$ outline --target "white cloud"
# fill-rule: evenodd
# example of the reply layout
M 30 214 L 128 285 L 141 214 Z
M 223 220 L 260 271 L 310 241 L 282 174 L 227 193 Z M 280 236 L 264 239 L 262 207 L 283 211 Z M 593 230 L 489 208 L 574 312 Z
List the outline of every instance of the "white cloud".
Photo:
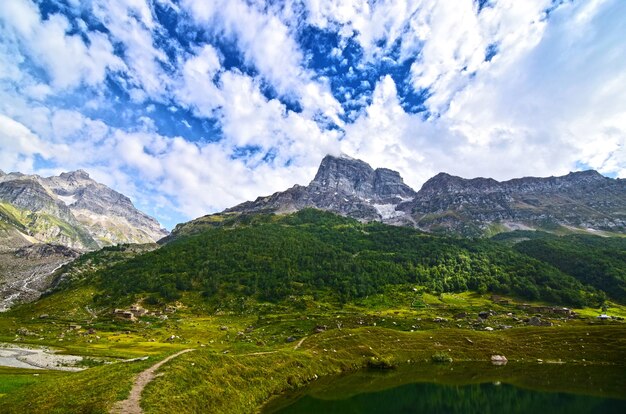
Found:
M 77 35 L 67 35 L 70 28 L 69 22 L 65 16 L 58 14 L 53 14 L 43 21 L 36 5 L 28 0 L 0 1 L 0 21 L 4 25 L 3 37 L 17 39 L 27 54 L 47 71 L 55 87 L 62 88 L 78 87 L 83 82 L 89 85 L 97 85 L 103 81 L 107 70 L 121 70 L 124 66 L 123 62 L 113 53 L 113 48 L 106 35 L 96 32 L 87 34 L 89 41 L 89 46 Z
M 168 61 L 166 53 L 155 45 L 154 32 L 162 30 L 159 24 L 154 20 L 152 10 L 145 0 L 93 0 L 92 5 L 93 14 L 109 30 L 114 41 L 122 45 L 124 58 L 128 69 L 125 73 L 130 78 L 127 87 L 134 101 L 143 102 L 146 98 L 161 99 L 166 92 L 170 80 L 161 65 Z
M 0 152 L 0 163 L 6 171 L 33 172 L 34 156 L 38 154 L 44 157 L 49 157 L 51 153 L 51 149 L 49 145 L 38 137 L 28 128 L 22 124 L 10 118 L 0 114 L 0 148 L 3 148 Z
M 504 179 L 528 175 L 542 176 L 563 174 L 584 164 L 604 172 L 626 177 L 626 45 L 621 40 L 620 18 L 626 10 L 622 3 L 610 1 L 591 9 L 583 3 L 563 5 L 554 11 L 549 24 L 523 46 L 518 45 L 514 53 L 503 52 L 503 58 L 495 60 L 460 89 L 452 88 L 450 108 L 437 118 L 424 119 L 419 115 L 406 114 L 397 101 L 395 86 L 390 78 L 383 78 L 377 85 L 372 102 L 363 115 L 346 129 L 346 138 L 342 143 L 344 151 L 352 152 L 377 165 L 385 165 L 398 168 L 412 185 L 418 187 L 428 177 L 441 170 L 468 177 L 487 176 Z M 446 47 L 455 49 L 455 44 Z
M 306 113 L 311 116 L 320 111 L 338 125 L 342 125 L 339 115 L 343 114 L 343 109 L 333 96 L 327 84 L 313 80 L 314 74 L 304 68 L 303 55 L 289 28 L 268 9 L 266 13 L 240 0 L 225 0 L 210 2 L 199 0 L 185 0 L 182 5 L 190 11 L 194 19 L 207 29 L 234 38 L 246 61 L 254 65 L 259 71 L 281 95 L 297 99 L 302 105 Z
M 223 68 L 224 57 L 215 45 L 197 44 L 170 59 L 164 50 L 165 29 L 157 22 L 154 7 L 179 8 L 168 0 L 95 0 L 75 5 L 104 24 L 111 33 L 85 32 L 87 25 L 57 14 L 44 21 L 36 4 L 25 0 L 0 2 L 0 168 L 32 172 L 40 157 L 48 162 L 40 171 L 86 168 L 95 178 L 128 195 L 160 218 L 191 218 L 299 184 L 307 184 L 324 154 L 344 152 L 377 166 L 397 169 L 416 188 L 440 170 L 464 176 L 490 176 L 503 179 L 526 175 L 556 175 L 587 165 L 626 178 L 626 46 L 622 38 L 626 3 L 615 0 L 562 3 L 545 18 L 546 1 L 496 0 L 478 14 L 474 2 L 467 0 L 452 3 L 432 0 L 380 1 L 306 0 L 307 13 L 301 16 L 299 7 L 240 0 L 210 2 L 185 0 L 180 9 L 193 14 L 190 29 L 205 29 L 236 44 L 247 63 L 258 71 L 258 76 L 247 75 L 245 68 Z M 377 60 L 414 61 L 408 80 L 417 89 L 428 88 L 431 94 L 426 104 L 433 116 L 405 112 L 393 77 L 381 75 L 371 96 L 348 85 L 338 90 L 353 102 L 368 106 L 361 112 L 350 112 L 346 126 L 338 119 L 343 110 L 331 93 L 328 81 L 305 67 L 305 57 L 296 40 L 305 15 L 308 23 L 344 36 L 332 54 L 337 57 L 351 35 L 365 50 L 364 60 L 354 63 L 353 74 Z M 98 90 L 109 72 L 130 92 L 135 104 L 115 106 L 117 120 L 98 120 L 99 111 L 121 103 Z M 186 132 L 197 134 L 197 125 L 208 119 L 218 123 L 220 135 L 196 141 L 157 132 L 157 124 L 170 118 Z M 89 100 L 76 106 L 70 91 L 79 85 Z M 491 62 L 483 61 L 486 47 L 497 43 L 499 52 Z M 68 32 L 69 23 L 77 23 L 89 41 Z M 280 97 L 271 100 L 262 91 L 269 84 Z M 288 110 L 286 98 L 302 105 L 302 112 Z M 33 62 L 47 72 L 43 78 L 29 66 Z M 323 119 L 334 121 L 344 129 L 329 128 Z M 158 101 L 143 108 L 137 103 L 148 99 Z M 188 123 L 185 108 L 198 118 Z M 113 54 L 113 47 L 123 51 L 121 59 Z
M 178 81 L 178 86 L 174 88 L 174 93 L 179 102 L 194 109 L 201 117 L 210 117 L 214 115 L 214 110 L 224 103 L 224 98 L 214 82 L 214 78 L 217 76 L 221 69 L 220 57 L 214 47 L 210 45 L 204 45 L 196 54 L 188 58 L 182 65 L 180 78 Z

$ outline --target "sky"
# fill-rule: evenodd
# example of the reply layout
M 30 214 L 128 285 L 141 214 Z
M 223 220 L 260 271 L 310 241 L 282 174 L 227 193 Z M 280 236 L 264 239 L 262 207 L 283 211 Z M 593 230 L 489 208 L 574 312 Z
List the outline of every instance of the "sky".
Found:
M 47 175 L 83 168 L 93 178 L 129 196 L 138 208 L 157 218 L 166 227 L 299 184 L 307 185 L 325 154 L 343 154 L 400 172 L 406 183 L 417 189 L 429 178 L 442 171 L 468 178 L 483 176 L 501 180 L 524 176 L 552 176 L 591 168 L 611 177 L 626 178 L 626 0 L 397 0 L 393 1 L 335 0 L 258 1 L 249 0 L 0 0 L 0 170 Z

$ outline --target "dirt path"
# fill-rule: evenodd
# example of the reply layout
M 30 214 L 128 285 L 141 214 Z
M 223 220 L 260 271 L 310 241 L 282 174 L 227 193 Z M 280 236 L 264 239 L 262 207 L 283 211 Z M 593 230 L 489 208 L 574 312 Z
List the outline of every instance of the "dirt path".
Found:
M 300 347 L 307 337 L 304 337 L 295 345 L 294 350 L 296 350 Z
M 141 394 L 146 385 L 156 377 L 155 373 L 162 365 L 175 358 L 183 354 L 195 350 L 193 349 L 185 349 L 166 358 L 140 373 L 135 380 L 128 398 L 122 401 L 118 401 L 112 408 L 110 412 L 112 414 L 139 414 L 143 413 L 140 404 Z

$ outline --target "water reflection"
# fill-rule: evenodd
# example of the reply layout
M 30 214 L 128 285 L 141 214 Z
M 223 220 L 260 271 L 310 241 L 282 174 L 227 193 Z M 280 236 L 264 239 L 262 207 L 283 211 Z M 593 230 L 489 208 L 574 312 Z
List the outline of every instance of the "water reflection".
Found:
M 264 413 L 343 413 L 548 413 L 552 414 L 567 413 L 626 413 L 626 372 L 624 367 L 604 366 L 517 364 L 510 363 L 506 366 L 492 366 L 488 364 L 412 365 L 387 373 L 365 371 L 340 377 L 323 379 L 298 392 L 277 398 L 265 407 Z

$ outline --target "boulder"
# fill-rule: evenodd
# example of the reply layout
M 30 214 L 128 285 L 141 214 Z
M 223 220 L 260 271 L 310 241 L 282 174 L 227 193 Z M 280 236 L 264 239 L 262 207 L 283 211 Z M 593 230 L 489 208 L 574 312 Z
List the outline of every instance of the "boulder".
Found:
M 492 355 L 491 357 L 491 361 L 493 365 L 505 365 L 507 364 L 508 360 L 504 355 Z
M 529 318 L 527 322 L 528 325 L 535 326 L 552 326 L 552 322 L 543 320 L 539 317 L 538 316 L 534 316 L 530 318 Z

